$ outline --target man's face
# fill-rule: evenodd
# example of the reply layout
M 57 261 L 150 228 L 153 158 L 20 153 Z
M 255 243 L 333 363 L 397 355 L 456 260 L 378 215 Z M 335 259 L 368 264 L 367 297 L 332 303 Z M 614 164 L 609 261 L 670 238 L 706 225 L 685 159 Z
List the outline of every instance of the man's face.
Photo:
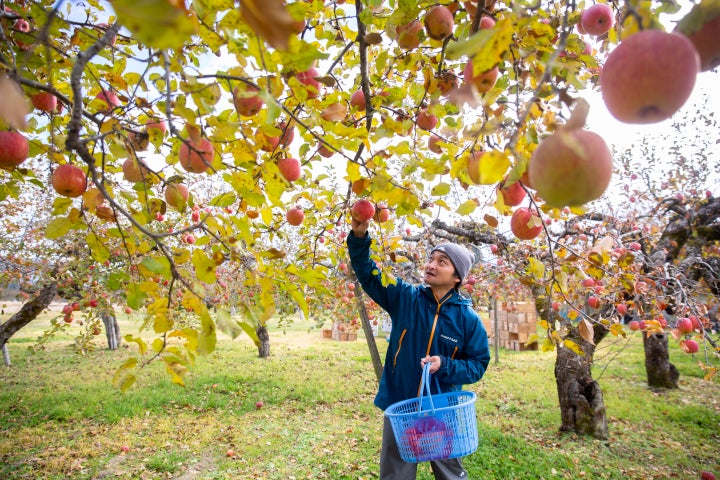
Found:
M 427 285 L 432 286 L 443 286 L 454 287 L 459 279 L 455 272 L 455 268 L 450 259 L 446 254 L 440 251 L 434 251 L 431 255 L 425 267 L 424 280 Z

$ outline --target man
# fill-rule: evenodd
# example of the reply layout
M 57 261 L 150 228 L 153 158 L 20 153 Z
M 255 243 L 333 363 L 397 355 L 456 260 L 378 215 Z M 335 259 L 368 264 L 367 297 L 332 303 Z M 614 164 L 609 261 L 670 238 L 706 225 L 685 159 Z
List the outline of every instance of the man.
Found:
M 359 222 L 353 219 L 352 231 L 346 240 L 353 268 L 363 288 L 372 299 L 388 312 L 392 320 L 392 329 L 383 372 L 374 404 L 384 410 L 396 402 L 417 397 L 423 366 L 429 362 L 429 371 L 439 382 L 441 392 L 460 390 L 463 385 L 477 382 L 484 375 L 490 359 L 487 334 L 469 299 L 459 295 L 459 289 L 473 264 L 474 256 L 464 247 L 451 243 L 444 243 L 434 248 L 425 267 L 423 286 L 413 286 L 398 278 L 396 285 L 383 286 L 376 266 L 370 257 L 371 238 L 368 234 L 369 221 Z M 403 462 L 389 420 L 385 417 L 380 464 L 380 480 L 411 480 L 416 478 L 417 464 Z M 435 479 L 451 480 L 468 478 L 460 458 L 430 462 Z

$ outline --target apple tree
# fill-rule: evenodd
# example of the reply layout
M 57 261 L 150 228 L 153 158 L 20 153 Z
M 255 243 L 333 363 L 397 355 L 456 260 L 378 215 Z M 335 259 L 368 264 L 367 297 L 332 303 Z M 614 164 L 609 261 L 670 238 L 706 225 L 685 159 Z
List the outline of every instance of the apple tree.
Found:
M 138 357 L 129 359 L 117 375 L 119 387 L 129 389 L 146 358 L 161 359 L 177 384 L 198 356 L 214 351 L 217 327 L 231 333 L 258 331 L 278 310 L 277 298 L 290 299 L 308 317 L 308 291 L 321 290 L 343 257 L 342 242 L 321 242 L 330 229 L 347 231 L 347 214 L 357 198 L 364 198 L 393 214 L 382 226 L 392 247 L 407 227 L 422 235 L 440 213 L 480 224 L 491 232 L 507 217 L 528 236 L 539 229 L 540 209 L 559 218 L 567 205 L 577 214 L 581 204 L 595 200 L 609 184 L 612 160 L 605 140 L 583 129 L 587 112 L 581 91 L 601 85 L 609 111 L 625 122 L 652 122 L 672 115 L 692 89 L 702 56 L 702 69 L 714 67 L 717 45 L 703 27 L 714 28 L 715 11 L 702 5 L 687 15 L 679 34 L 669 33 L 660 21 L 678 14 L 679 6 L 665 2 L 633 2 L 596 8 L 584 3 L 472 1 L 432 2 L 230 0 L 181 2 L 113 0 L 88 2 L 4 1 L 0 3 L 1 75 L 0 196 L 4 223 L 22 226 L 34 211 L 46 212 L 41 230 L 48 249 L 69 240 L 96 266 L 90 275 L 121 308 L 139 313 L 157 337 L 150 344 L 131 334 L 124 338 L 137 346 Z M 500 181 L 508 189 L 517 184 L 537 191 L 516 204 L 514 196 L 494 195 Z M 227 299 L 217 294 L 223 272 L 243 271 Z M 2 247 L 6 252 L 26 248 L 17 237 Z M 646 74 L 627 77 L 628 65 L 644 65 Z M 572 191 L 556 180 L 573 174 Z M 662 64 L 652 52 L 660 45 L 666 54 Z M 550 340 L 562 344 L 564 332 L 557 332 Z

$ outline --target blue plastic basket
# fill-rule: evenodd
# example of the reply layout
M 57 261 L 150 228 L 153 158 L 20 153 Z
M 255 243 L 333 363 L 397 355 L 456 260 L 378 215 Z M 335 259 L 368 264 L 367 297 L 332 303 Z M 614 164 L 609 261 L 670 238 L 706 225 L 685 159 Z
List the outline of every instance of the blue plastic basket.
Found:
M 475 406 L 476 396 L 475 392 L 459 391 L 430 395 L 429 364 L 426 364 L 421 378 L 420 395 L 415 398 L 395 403 L 386 409 L 385 414 L 390 421 L 401 457 L 406 462 L 415 463 L 467 456 L 478 448 L 478 436 Z

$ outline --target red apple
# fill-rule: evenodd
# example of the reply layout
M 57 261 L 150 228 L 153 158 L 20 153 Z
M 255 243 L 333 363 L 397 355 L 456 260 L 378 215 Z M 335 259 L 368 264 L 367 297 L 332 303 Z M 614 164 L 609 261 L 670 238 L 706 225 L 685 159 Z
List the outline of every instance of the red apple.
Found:
M 701 471 L 700 478 L 702 480 L 715 480 L 716 477 L 715 476 L 712 472 L 706 471 Z
M 226 456 L 231 458 L 235 456 L 235 451 L 232 449 L 228 449 L 226 452 Z
M 346 117 L 348 112 L 347 107 L 344 103 L 340 102 L 333 102 L 322 110 L 320 114 L 321 118 L 327 121 L 332 121 L 337 122 L 342 120 Z
M 598 36 L 603 35 L 609 31 L 614 25 L 614 17 L 612 9 L 608 4 L 602 3 L 597 3 L 592 5 L 583 11 L 581 17 L 581 22 L 582 28 L 587 34 Z
M 264 405 L 265 404 L 261 401 L 257 401 L 256 404 L 256 409 L 259 409 L 263 407 Z
M 589 306 L 592 308 L 599 308 L 600 304 L 600 300 L 599 298 L 594 296 L 590 296 L 587 301 Z
M 628 323 L 630 330 L 635 331 L 639 330 L 641 329 L 640 322 L 636 320 L 633 320 Z
M 551 305 L 552 310 L 557 311 L 559 311 L 561 306 L 561 303 L 557 301 L 553 301 Z
M 499 70 L 497 66 L 484 72 L 475 74 L 472 60 L 469 60 L 466 64 L 463 70 L 463 76 L 465 83 L 472 85 L 480 93 L 485 93 L 491 90 L 495 85 L 499 74 Z
M 351 106 L 355 108 L 360 111 L 366 111 L 366 102 L 364 92 L 360 89 L 356 91 L 351 95 L 350 102 Z
M 509 185 L 507 185 L 504 181 L 499 184 L 498 188 L 503 198 L 503 200 L 506 206 L 516 206 L 520 204 L 524 199 L 526 195 L 525 190 L 520 182 L 516 181 Z
M 479 25 L 479 29 L 483 30 L 484 29 L 491 29 L 495 26 L 496 22 L 492 17 L 485 15 L 484 14 L 480 21 Z
M 692 332 L 693 331 L 693 327 L 692 322 L 689 318 L 679 318 L 676 325 L 678 330 L 681 334 L 687 334 Z
M 112 91 L 101 90 L 96 96 L 95 98 L 101 100 L 106 106 L 104 110 L 100 110 L 100 112 L 105 113 L 109 113 L 115 108 L 121 106 L 121 102 L 115 93 L 111 92 Z
M 302 224 L 304 220 L 305 215 L 303 211 L 300 207 L 295 207 L 287 211 L 286 215 L 286 219 L 289 224 L 294 226 L 298 226 Z
M 212 163 L 214 156 L 214 148 L 211 142 L 206 138 L 199 138 L 194 141 L 191 137 L 182 142 L 179 151 L 179 160 L 181 165 L 187 172 L 194 173 L 202 173 L 208 170 Z
M 53 171 L 51 179 L 52 186 L 58 194 L 68 197 L 73 198 L 81 196 L 85 192 L 87 185 L 86 175 L 83 170 L 76 166 L 71 164 L 62 164 Z
M 698 344 L 695 340 L 691 339 L 687 339 L 685 340 L 681 340 L 680 342 L 680 346 L 682 350 L 686 353 L 691 354 L 697 353 L 699 349 L 699 345 Z
M 428 139 L 428 144 L 427 142 L 428 149 L 432 152 L 437 154 L 441 154 L 442 152 L 442 147 L 438 143 L 444 140 L 436 134 L 432 134 Z
M 342 271 L 347 271 L 347 264 L 343 262 L 342 262 L 338 265 L 338 269 Z
M 499 251 L 499 247 L 495 244 L 491 244 L 490 246 L 490 250 L 492 254 L 497 254 Z
M 669 118 L 685 103 L 693 90 L 697 73 L 700 67 L 699 57 L 691 41 L 683 35 L 655 30 L 643 30 L 625 39 L 609 55 L 600 74 L 600 86 L 604 102 L 612 115 L 620 121 L 628 123 L 655 123 Z
M 623 303 L 620 303 L 615 306 L 617 311 L 620 315 L 625 315 L 627 312 L 627 305 Z
M 416 120 L 416 125 L 420 128 L 424 130 L 429 131 L 433 129 L 437 126 L 438 122 L 438 117 L 430 113 L 425 109 L 421 109 L 418 113 Z
M 328 147 L 328 146 L 323 143 L 318 149 L 318 154 L 325 158 L 331 158 L 334 153 L 335 152 Z
M 389 219 L 390 215 L 390 211 L 388 207 L 382 203 L 378 203 L 373 217 L 375 221 L 381 223 L 385 222 Z
M 411 50 L 418 47 L 422 41 L 420 34 L 423 29 L 423 25 L 417 20 L 413 20 L 407 24 L 399 26 L 396 29 L 398 46 L 406 50 Z
M 716 9 L 713 12 L 712 2 L 697 2 L 690 11 L 677 25 L 675 30 L 686 35 L 694 45 L 699 55 L 702 71 L 709 71 L 720 65 L 720 21 L 720 11 Z
M 356 221 L 360 222 L 364 222 L 372 218 L 375 214 L 375 208 L 371 201 L 365 199 L 361 199 L 354 204 L 351 209 L 351 215 Z
M 171 184 L 166 187 L 164 194 L 165 199 L 168 205 L 180 211 L 184 211 L 189 197 L 189 190 L 184 184 Z
M 613 165 L 612 154 L 603 139 L 595 133 L 580 129 L 560 130 L 545 138 L 533 153 L 529 165 L 529 179 L 538 194 L 548 205 L 558 208 L 566 206 L 579 206 L 598 198 L 604 193 L 610 182 Z
M 27 159 L 29 152 L 29 142 L 24 136 L 17 132 L 11 131 L 0 131 L 0 168 L 8 170 L 12 170 L 16 167 L 21 164 Z
M 53 113 L 57 112 L 58 104 L 57 97 L 52 94 L 48 92 L 40 92 L 31 96 L 31 102 L 34 108 L 49 113 Z
M 321 89 L 321 83 L 317 79 L 320 75 L 316 68 L 312 67 L 306 71 L 297 73 L 295 76 L 298 81 L 305 86 L 305 91 L 306 89 L 308 99 L 313 99 L 318 97 Z
M 289 126 L 287 122 L 283 121 L 278 126 L 282 133 L 278 140 L 280 145 L 289 146 L 292 142 L 294 138 L 294 134 L 295 128 L 290 124 Z
M 511 218 L 511 230 L 516 237 L 521 240 L 530 240 L 535 238 L 539 235 L 543 228 L 541 219 L 532 211 L 528 208 L 524 207 L 519 207 L 513 214 Z
M 299 160 L 294 158 L 288 157 L 284 157 L 277 161 L 278 168 L 282 176 L 289 182 L 293 182 L 299 179 L 301 175 L 301 166 Z
M 452 12 L 445 6 L 441 5 L 435 5 L 429 9 L 424 18 L 424 25 L 427 36 L 435 40 L 442 40 L 452 34 L 454 27 L 454 20 Z
M 128 182 L 135 183 L 144 181 L 147 177 L 149 173 L 147 166 L 141 160 L 137 160 L 133 158 L 129 158 L 124 161 L 122 168 L 124 177 Z
M 260 90 L 252 85 L 241 83 L 233 91 L 233 101 L 235 108 L 239 115 L 247 117 L 251 117 L 257 114 L 262 109 L 264 102 L 262 98 L 256 94 Z

